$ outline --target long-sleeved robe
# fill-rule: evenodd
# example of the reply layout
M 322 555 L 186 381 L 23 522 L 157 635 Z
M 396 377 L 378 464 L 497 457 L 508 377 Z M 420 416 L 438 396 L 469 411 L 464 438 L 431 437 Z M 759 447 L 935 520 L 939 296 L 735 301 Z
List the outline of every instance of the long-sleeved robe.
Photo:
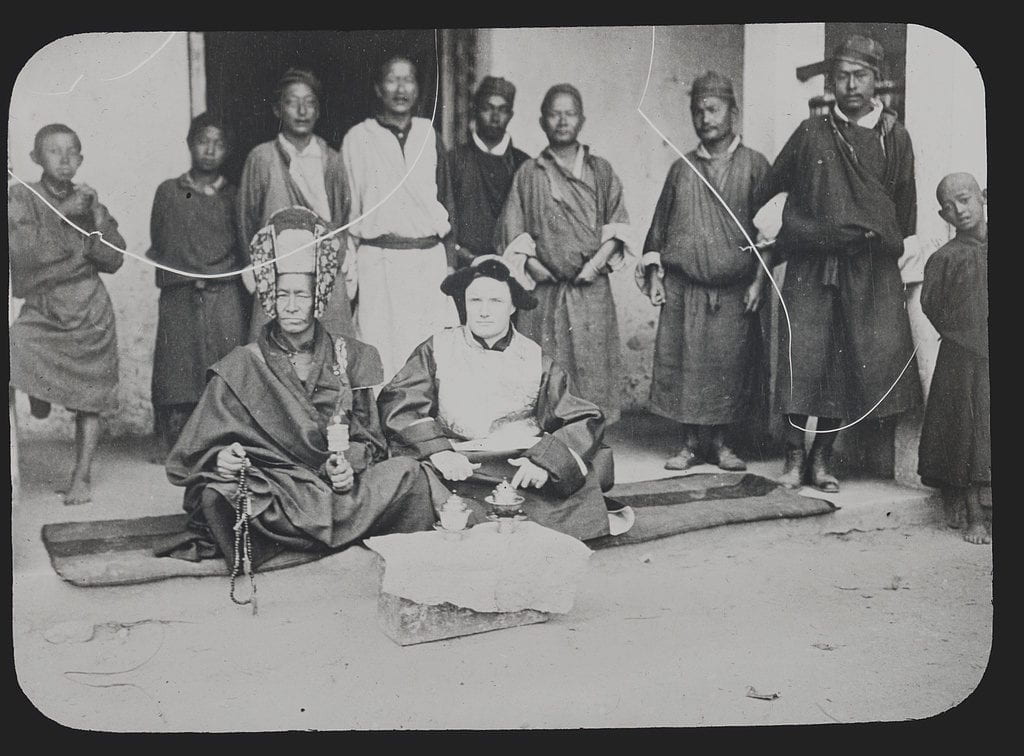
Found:
M 758 264 L 741 231 L 699 177 L 680 159 L 673 164 L 665 181 L 644 247 L 643 266 L 637 267 L 638 281 L 644 289 L 643 268 L 654 264 L 663 278 L 666 300 L 661 309 L 655 347 L 650 407 L 658 413 L 682 423 L 713 425 L 736 423 L 748 415 L 759 373 L 761 342 L 758 316 L 745 313 L 744 295 L 755 277 Z M 686 156 L 714 186 L 753 238 L 753 193 L 770 166 L 761 154 L 740 144 L 737 137 L 735 149 L 718 157 L 699 149 Z
M 421 344 L 378 397 L 381 421 L 394 454 L 425 460 L 438 451 L 455 449 L 483 465 L 466 481 L 446 483 L 459 494 L 482 502 L 503 478 L 510 480 L 517 469 L 507 462 L 508 458 L 525 457 L 549 473 L 549 482 L 541 489 L 528 488 L 518 490 L 525 498 L 522 510 L 534 521 L 583 540 L 609 534 L 609 522 L 598 473 L 592 466 L 603 439 L 604 420 L 599 407 L 573 394 L 567 374 L 541 352 L 539 345 L 514 330 L 488 350 L 474 338 L 467 325 L 443 330 Z
M 376 347 L 383 361 L 385 381 L 397 372 L 416 345 L 436 330 L 457 323 L 455 304 L 438 289 L 450 266 L 455 265 L 450 216 L 451 205 L 449 176 L 439 137 L 428 119 L 414 117 L 404 133 L 371 117 L 352 127 L 343 138 L 342 151 L 349 178 L 350 208 L 349 250 L 357 265 L 358 293 L 355 319 L 359 338 Z
M 620 182 L 609 163 L 582 146 L 582 171 L 579 179 L 560 165 L 547 148 L 537 157 L 524 163 L 516 174 L 495 233 L 495 247 L 507 257 L 522 253 L 536 256 L 556 278 L 556 282 L 537 282 L 534 293 L 540 303 L 534 310 L 518 312 L 518 327 L 522 333 L 540 343 L 544 352 L 568 373 L 581 397 L 599 406 L 609 424 L 619 420 L 621 401 L 621 349 L 615 304 L 607 273 L 626 265 L 625 253 L 614 254 L 594 283 L 581 285 L 573 283 L 585 263 L 610 238 L 623 242 L 625 252 L 632 254 L 628 218 Z
M 239 347 L 211 368 L 208 386 L 165 465 L 170 483 L 185 487 L 184 505 L 197 527 L 208 527 L 230 565 L 233 554 L 233 501 L 238 483 L 215 473 L 217 453 L 236 441 L 243 446 L 252 464 L 248 473 L 257 563 L 264 561 L 282 549 L 326 551 L 342 548 L 368 536 L 396 532 L 412 532 L 431 528 L 435 520 L 428 474 L 412 459 L 385 460 L 387 451 L 370 385 L 380 381 L 380 360 L 372 347 L 346 337 L 347 369 L 338 370 L 331 336 L 317 324 L 310 372 L 304 385 L 290 363 L 288 354 L 272 336 L 273 322 L 263 329 L 257 342 Z M 344 453 L 355 472 L 355 487 L 347 494 L 334 493 L 324 468 L 328 456 L 326 425 L 339 406 L 348 414 L 350 448 Z
M 908 364 L 914 349 L 898 263 L 905 239 L 915 234 L 916 214 L 913 151 L 909 134 L 892 112 L 884 111 L 872 129 L 841 119 L 832 112 L 803 121 L 783 147 L 757 192 L 756 210 L 781 191 L 788 192 L 778 243 L 787 265 L 782 293 L 792 324 L 792 377 L 789 360 L 789 338 L 784 315 L 781 319 L 776 397 L 780 412 L 849 419 L 860 417 L 893 388 L 872 414 L 881 417 L 897 414 L 920 404 L 921 390 L 915 363 Z
M 118 364 L 116 325 L 111 299 L 98 273 L 115 273 L 123 264 L 123 254 L 103 244 L 97 235 L 86 237 L 67 224 L 23 185 L 9 187 L 8 217 L 12 296 L 26 301 L 9 331 L 10 385 L 30 395 L 72 410 L 91 412 L 111 411 L 118 406 Z M 96 228 L 91 214 L 70 219 L 87 231 L 99 231 L 104 239 L 123 250 L 125 243 L 112 216 L 100 228 Z M 60 200 L 41 181 L 30 185 L 56 207 Z
M 494 247 L 494 231 L 517 169 L 530 158 L 526 153 L 516 148 L 510 143 L 502 156 L 484 152 L 471 141 L 451 151 L 449 158 L 454 204 L 455 236 L 460 246 L 474 256 L 497 253 Z M 458 267 L 462 267 L 473 261 L 469 254 L 458 258 Z
M 960 487 L 991 483 L 991 435 L 988 330 L 987 242 L 959 235 L 931 255 L 925 267 L 921 302 L 923 310 L 941 336 L 940 349 L 931 382 L 920 443 L 918 472 L 927 485 Z
M 195 279 L 156 269 L 156 283 L 160 290 L 151 393 L 153 407 L 195 404 L 205 388 L 207 369 L 247 339 L 248 304 L 239 278 Z M 217 274 L 241 268 L 246 257 L 239 250 L 234 222 L 236 188 L 224 182 L 210 195 L 194 185 L 186 175 L 165 181 L 157 189 L 151 213 L 151 248 L 147 256 L 156 261 L 181 270 L 204 274 Z
M 249 244 L 257 231 L 267 225 L 271 216 L 280 209 L 295 206 L 305 207 L 321 214 L 313 200 L 305 196 L 289 172 L 290 157 L 276 138 L 253 148 L 247 157 L 239 183 L 236 218 L 240 245 L 245 263 L 249 264 Z M 329 147 L 320 136 L 314 137 L 324 157 L 324 181 L 330 217 L 322 219 L 333 229 L 345 224 L 348 219 L 349 198 L 346 170 L 339 152 Z M 350 303 L 344 282 L 351 260 L 344 260 L 339 271 L 335 293 L 320 321 L 333 336 L 355 334 Z M 248 338 L 253 341 L 267 321 L 267 316 L 254 296 Z

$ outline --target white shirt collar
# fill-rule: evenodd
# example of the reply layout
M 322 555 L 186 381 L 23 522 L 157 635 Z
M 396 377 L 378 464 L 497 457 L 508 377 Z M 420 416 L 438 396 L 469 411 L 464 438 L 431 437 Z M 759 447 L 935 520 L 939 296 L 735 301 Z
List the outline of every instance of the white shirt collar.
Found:
M 696 153 L 698 157 L 706 159 L 714 159 L 715 156 L 713 156 L 708 152 L 703 143 L 700 143 L 697 149 Z M 739 135 L 735 135 L 733 140 L 727 150 L 727 154 L 732 155 L 741 143 L 741 138 Z
M 511 139 L 507 131 L 496 146 L 490 149 L 478 136 L 474 131 L 472 134 L 473 141 L 480 150 L 488 154 L 499 156 L 504 155 L 509 147 Z
M 301 151 L 280 132 L 278 138 L 279 142 L 290 156 L 295 157 L 313 157 L 322 158 L 323 154 L 319 143 L 315 136 L 310 141 L 305 148 Z
M 867 114 L 856 121 L 854 121 L 845 114 L 837 104 L 833 107 L 833 111 L 840 120 L 855 124 L 865 128 L 872 129 L 876 126 L 883 112 L 884 107 L 881 101 L 876 98 L 872 98 L 872 110 Z

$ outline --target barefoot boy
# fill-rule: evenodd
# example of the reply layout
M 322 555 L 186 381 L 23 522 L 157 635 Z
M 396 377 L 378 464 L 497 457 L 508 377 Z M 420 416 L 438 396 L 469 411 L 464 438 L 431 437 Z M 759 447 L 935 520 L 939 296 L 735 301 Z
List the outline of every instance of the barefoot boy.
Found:
M 985 195 L 972 175 L 957 172 L 942 179 L 937 190 L 940 216 L 958 230 L 955 237 L 932 255 L 926 263 L 921 301 L 923 310 L 941 336 L 941 344 L 931 384 L 920 445 L 918 471 L 926 485 L 940 487 L 950 527 L 960 527 L 959 516 L 966 502 L 966 541 L 977 544 L 991 542 L 991 529 L 986 527 L 984 506 L 991 510 L 991 456 L 989 362 L 988 358 L 987 223 L 984 210 Z
M 115 221 L 100 202 L 96 191 L 87 185 L 71 182 L 83 160 L 80 140 L 73 130 L 62 124 L 50 124 L 37 132 L 30 158 L 43 168 L 41 180 L 31 186 L 62 214 L 91 235 L 84 236 L 59 217 L 26 187 L 18 184 L 9 188 L 9 244 L 12 296 L 26 300 L 9 333 L 11 368 L 10 385 L 30 395 L 33 415 L 46 418 L 52 403 L 64 406 L 76 414 L 76 464 L 64 497 L 65 505 L 89 502 L 91 465 L 100 434 L 99 413 L 117 407 L 118 365 L 115 319 L 110 299 L 98 273 L 115 273 L 123 263 L 123 254 L 103 244 L 102 238 L 121 249 L 125 244 Z

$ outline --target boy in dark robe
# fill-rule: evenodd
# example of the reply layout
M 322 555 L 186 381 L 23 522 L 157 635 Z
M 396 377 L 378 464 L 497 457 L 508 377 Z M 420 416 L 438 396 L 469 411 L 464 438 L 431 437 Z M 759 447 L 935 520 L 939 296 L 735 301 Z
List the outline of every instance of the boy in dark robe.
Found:
M 831 59 L 830 75 L 837 102 L 827 113 L 806 119 L 785 144 L 756 194 L 755 211 L 781 192 L 788 192 L 777 246 L 788 263 L 782 293 L 791 323 L 792 345 L 787 320 L 781 317 L 776 398 L 780 411 L 787 416 L 786 459 L 780 482 L 794 489 L 806 482 L 825 492 L 838 492 L 840 484 L 831 471 L 831 453 L 843 417 L 852 421 L 868 414 L 891 425 L 890 419 L 921 404 L 921 388 L 912 354 L 914 349 L 898 261 L 916 229 L 916 197 L 912 143 L 904 125 L 873 96 L 883 62 L 882 46 L 867 37 L 853 36 L 838 46 Z M 803 446 L 809 415 L 817 418 L 816 433 L 808 455 Z
M 100 433 L 100 412 L 115 410 L 118 404 L 118 361 L 116 327 L 112 302 L 98 274 L 116 272 L 123 264 L 123 254 L 102 242 L 124 249 L 125 242 L 114 219 L 91 186 L 71 182 L 84 159 L 79 136 L 65 124 L 50 124 L 37 132 L 30 158 L 43 168 L 42 178 L 30 187 L 89 235 L 71 227 L 28 188 L 19 184 L 9 188 L 9 251 L 13 297 L 26 300 L 9 332 L 10 386 L 29 394 L 34 417 L 47 417 L 53 402 L 75 412 L 75 466 L 63 496 L 65 505 L 81 504 L 91 500 L 91 468 Z
M 155 277 L 160 293 L 151 392 L 156 430 L 161 447 L 157 460 L 162 465 L 205 387 L 207 369 L 245 340 L 248 317 L 248 297 L 238 277 L 207 279 L 187 277 L 156 268 Z M 191 169 L 179 177 L 164 181 L 157 189 L 151 215 L 151 248 L 146 256 L 167 266 L 192 273 L 217 274 L 241 268 L 247 256 L 240 253 L 234 225 L 234 208 L 237 191 L 219 172 L 231 146 L 225 125 L 216 117 L 204 112 L 193 120 L 186 139 L 191 155 Z
M 941 336 L 941 344 L 931 383 L 920 443 L 918 471 L 926 485 L 940 487 L 948 523 L 958 529 L 962 512 L 966 511 L 965 541 L 978 544 L 991 542 L 991 527 L 986 527 L 985 508 L 991 513 L 991 441 L 989 363 L 988 349 L 987 222 L 984 211 L 985 197 L 974 177 L 966 172 L 947 175 L 936 188 L 941 217 L 956 228 L 956 237 L 932 254 L 925 267 L 921 301 L 923 310 Z
M 341 242 L 335 237 L 324 238 L 328 226 L 306 208 L 288 208 L 272 216 L 272 225 L 258 232 L 251 248 L 258 299 L 269 319 L 256 342 L 240 346 L 211 368 L 207 387 L 166 462 L 169 481 L 185 488 L 184 507 L 190 515 L 190 534 L 163 551 L 191 559 L 220 555 L 232 566 L 239 474 L 248 461 L 246 480 L 253 504 L 249 524 L 255 566 L 285 549 L 325 553 L 346 547 L 370 535 L 427 530 L 435 524 L 430 477 L 417 461 L 407 458 L 389 460 L 372 390 L 382 382 L 382 366 L 376 349 L 349 337 L 332 334 L 319 322 L 337 279 Z
M 673 164 L 664 185 L 636 272 L 637 282 L 653 304 L 662 308 L 656 338 L 651 396 L 651 409 L 684 425 L 682 448 L 664 464 L 666 469 L 685 470 L 707 458 L 725 470 L 744 470 L 747 466 L 726 443 L 726 428 L 750 415 L 761 350 L 760 328 L 756 313 L 761 304 L 767 273 L 749 249 L 743 234 L 715 196 L 682 158 Z M 694 81 L 691 91 L 691 117 L 701 145 L 686 156 L 709 180 L 753 237 L 753 193 L 770 167 L 763 155 L 741 144 L 733 126 L 738 110 L 731 80 L 711 70 Z

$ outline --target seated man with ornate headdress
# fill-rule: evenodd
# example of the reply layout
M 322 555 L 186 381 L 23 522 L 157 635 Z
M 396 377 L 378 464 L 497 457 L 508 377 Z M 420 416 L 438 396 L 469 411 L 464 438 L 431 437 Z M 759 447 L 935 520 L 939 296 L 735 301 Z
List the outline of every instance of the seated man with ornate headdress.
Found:
M 540 345 L 516 331 L 510 320 L 515 310 L 535 308 L 537 301 L 512 276 L 506 264 L 497 256 L 486 254 L 444 280 L 440 290 L 465 304 L 466 324 L 441 330 L 418 346 L 378 398 L 381 421 L 394 455 L 404 455 L 428 462 L 460 495 L 481 501 L 504 478 L 525 498 L 522 508 L 530 520 L 583 540 L 625 532 L 633 523 L 633 512 L 626 507 L 609 513 L 602 492 L 613 484 L 611 452 L 602 445 L 604 418 L 598 406 L 575 395 L 566 372 L 541 352 Z
M 295 206 L 274 213 L 268 226 L 258 231 L 251 244 L 257 295 L 270 319 L 253 343 L 238 347 L 211 368 L 209 381 L 196 409 L 166 461 L 169 481 L 185 488 L 184 505 L 196 536 L 192 538 L 184 558 L 223 555 L 231 566 L 234 555 L 237 494 L 242 479 L 251 499 L 250 529 L 253 565 L 257 565 L 284 549 L 329 552 L 373 535 L 431 529 L 435 521 L 430 487 L 441 488 L 415 459 L 388 459 L 372 388 L 384 381 L 378 351 L 354 339 L 329 333 L 319 320 L 331 295 L 339 265 L 340 242 L 334 237 L 323 238 L 328 229 L 314 212 Z

